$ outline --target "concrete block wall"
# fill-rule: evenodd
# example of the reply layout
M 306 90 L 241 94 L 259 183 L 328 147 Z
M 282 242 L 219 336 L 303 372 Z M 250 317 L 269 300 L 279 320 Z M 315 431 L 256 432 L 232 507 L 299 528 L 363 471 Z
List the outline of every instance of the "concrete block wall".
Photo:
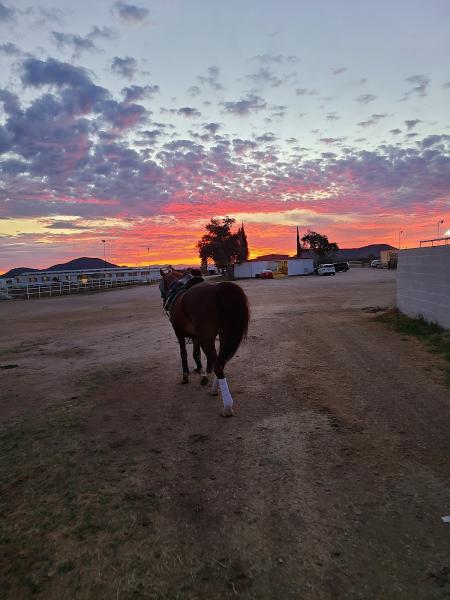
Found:
M 446 329 L 450 329 L 450 244 L 441 246 L 400 250 L 399 255 L 397 277 L 397 305 L 400 311 L 413 318 L 422 315 L 427 321 L 436 322 Z

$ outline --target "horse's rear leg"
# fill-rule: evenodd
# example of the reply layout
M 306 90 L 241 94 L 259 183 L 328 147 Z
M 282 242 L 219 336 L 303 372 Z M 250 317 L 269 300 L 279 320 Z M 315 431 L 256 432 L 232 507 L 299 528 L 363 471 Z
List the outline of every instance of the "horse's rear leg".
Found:
M 189 383 L 189 370 L 188 365 L 186 345 L 184 336 L 178 335 L 177 336 L 180 348 L 180 353 L 182 365 L 182 379 L 181 383 L 185 384 Z
M 199 341 L 197 339 L 193 339 L 193 357 L 196 364 L 196 367 L 195 372 L 201 374 L 202 374 L 203 370 L 203 368 L 201 360 L 201 349 Z
M 227 381 L 224 374 L 223 366 L 218 364 L 217 355 L 214 341 L 202 344 L 202 348 L 207 357 L 207 372 L 208 374 L 214 371 L 214 379 L 210 391 L 211 395 L 217 395 L 218 388 L 220 388 L 223 404 L 222 416 L 233 416 L 233 400 L 228 387 Z

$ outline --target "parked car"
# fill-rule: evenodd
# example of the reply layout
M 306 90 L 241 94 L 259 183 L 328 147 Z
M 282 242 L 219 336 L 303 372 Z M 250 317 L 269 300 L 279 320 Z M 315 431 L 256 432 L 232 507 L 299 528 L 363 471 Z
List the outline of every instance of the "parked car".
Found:
M 335 275 L 336 270 L 333 264 L 320 264 L 317 269 L 318 276 L 319 275 Z
M 373 268 L 382 268 L 382 261 L 378 259 L 371 261 L 370 266 Z
M 349 270 L 350 268 L 348 262 L 336 262 L 338 263 L 333 263 L 333 264 L 335 268 L 335 272 L 341 272 L 341 271 L 345 272 Z
M 267 269 L 261 272 L 260 278 L 263 279 L 273 279 L 273 273 L 271 270 Z

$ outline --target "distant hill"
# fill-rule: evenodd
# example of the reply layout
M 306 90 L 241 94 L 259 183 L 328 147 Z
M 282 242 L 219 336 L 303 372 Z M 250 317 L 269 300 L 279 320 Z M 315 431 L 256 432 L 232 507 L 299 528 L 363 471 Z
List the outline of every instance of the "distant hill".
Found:
M 98 258 L 81 257 L 72 260 L 66 263 L 57 264 L 50 267 L 45 270 L 50 271 L 64 271 L 69 270 L 92 269 L 113 268 L 118 268 L 120 265 L 113 264 Z
M 372 255 L 376 257 L 376 258 L 380 258 L 380 252 L 386 250 L 397 250 L 397 248 L 387 244 L 374 244 L 359 248 L 341 249 L 336 253 L 337 258 L 345 260 L 358 260 L 362 259 L 367 258 Z
M 81 258 L 74 259 L 66 263 L 57 264 L 45 269 L 36 269 L 24 267 L 14 268 L 1 276 L 2 277 L 15 277 L 27 272 L 52 271 L 78 270 L 81 269 L 95 269 L 110 268 L 118 268 L 118 265 L 113 264 L 98 258 L 80 257 Z
M 35 269 L 24 267 L 17 267 L 19 268 L 14 268 L 9 271 L 0 277 L 15 277 L 27 272 L 37 271 Z

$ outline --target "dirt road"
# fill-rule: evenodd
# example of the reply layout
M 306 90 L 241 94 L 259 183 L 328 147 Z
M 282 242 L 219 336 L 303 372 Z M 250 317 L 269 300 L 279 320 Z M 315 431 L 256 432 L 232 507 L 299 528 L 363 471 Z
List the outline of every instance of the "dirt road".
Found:
M 227 374 L 237 413 L 233 419 L 220 418 L 220 400 L 208 396 L 193 373 L 189 386 L 180 385 L 179 355 L 174 335 L 162 311 L 156 285 L 87 296 L 1 303 L 0 368 L 1 405 L 0 581 L 0 598 L 93 599 L 306 599 L 441 599 L 450 597 L 450 524 L 442 523 L 441 516 L 450 514 L 450 391 L 444 384 L 439 361 L 412 338 L 404 338 L 374 320 L 375 309 L 392 306 L 395 300 L 395 273 L 357 269 L 328 278 L 314 277 L 242 282 L 251 302 L 252 319 L 248 338 L 228 367 Z

